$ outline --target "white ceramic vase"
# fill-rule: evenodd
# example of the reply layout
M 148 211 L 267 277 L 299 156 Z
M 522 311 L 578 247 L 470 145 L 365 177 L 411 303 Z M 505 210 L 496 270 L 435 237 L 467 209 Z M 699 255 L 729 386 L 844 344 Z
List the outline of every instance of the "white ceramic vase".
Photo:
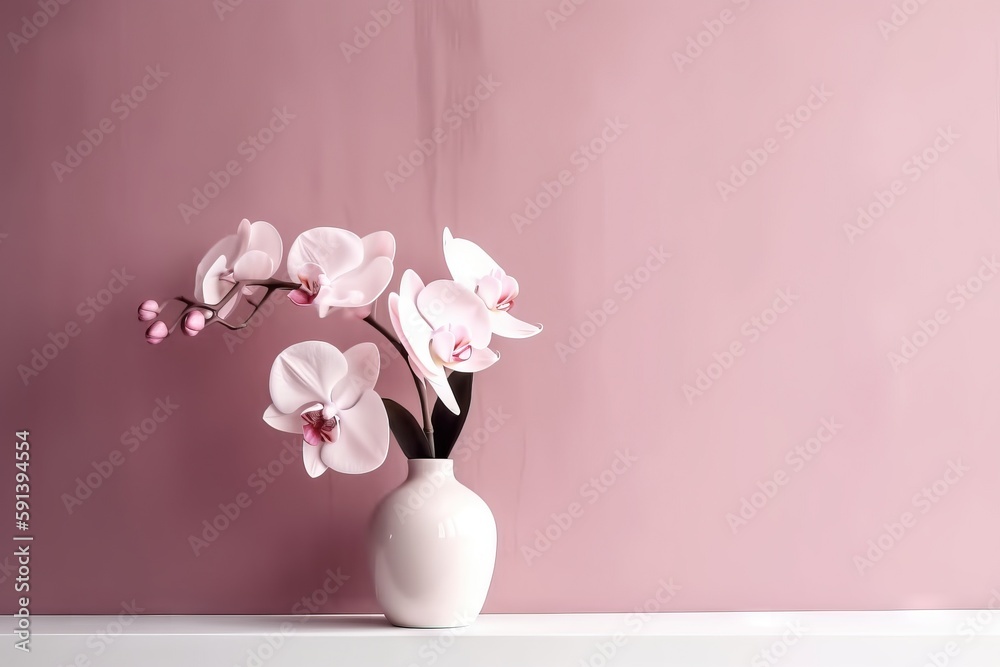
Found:
M 497 536 L 495 520 L 486 502 L 454 477 L 453 461 L 446 459 L 410 459 L 407 480 L 382 500 L 375 510 L 370 527 L 369 548 L 377 598 L 389 622 L 396 626 L 420 628 L 442 628 L 466 626 L 474 621 L 483 607 L 493 574 L 496 556 Z

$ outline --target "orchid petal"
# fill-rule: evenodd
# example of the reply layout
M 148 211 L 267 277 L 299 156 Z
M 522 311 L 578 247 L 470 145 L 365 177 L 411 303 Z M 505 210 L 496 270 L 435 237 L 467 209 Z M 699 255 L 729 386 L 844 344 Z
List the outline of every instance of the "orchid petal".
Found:
M 325 442 L 322 433 L 316 426 L 308 423 L 304 423 L 301 429 L 304 441 L 308 445 L 318 447 L 326 443 Z
M 516 279 L 511 276 L 504 274 L 500 282 L 500 299 L 504 299 L 519 294 L 519 285 Z
M 434 333 L 430 341 L 430 347 L 432 352 L 442 364 L 449 364 L 452 360 L 456 339 L 454 333 L 447 331 L 440 331 Z
M 274 226 L 264 221 L 256 221 L 251 224 L 247 252 L 258 251 L 264 252 L 272 261 L 274 269 L 267 277 L 271 276 L 280 264 L 283 250 L 283 244 L 280 234 Z
M 350 231 L 331 227 L 319 227 L 304 232 L 294 241 L 288 252 L 287 267 L 289 276 L 297 276 L 304 265 L 311 263 L 321 266 L 328 277 L 332 280 L 358 267 L 364 259 L 364 247 L 359 237 Z
M 227 257 L 223 254 L 215 260 L 206 271 L 202 283 L 200 300 L 208 304 L 214 305 L 219 303 L 229 292 L 234 285 L 220 280 L 220 276 L 227 271 Z
M 405 298 L 402 294 L 398 295 L 392 294 L 390 298 L 390 317 L 397 334 L 407 351 L 410 357 L 421 370 L 421 374 L 428 376 L 435 373 L 438 365 L 431 354 L 429 346 L 433 330 L 421 315 L 412 299 Z M 412 285 L 406 286 L 406 275 L 401 284 L 401 291 L 405 290 L 410 291 Z M 420 278 L 415 278 L 418 283 Z
M 301 434 L 303 421 L 301 415 L 301 411 L 286 413 L 281 412 L 275 405 L 271 404 L 267 409 L 263 415 L 263 419 L 268 425 L 277 430 L 289 433 Z
M 368 305 L 377 299 L 384 291 L 391 280 L 393 272 L 393 261 L 387 257 L 382 256 L 365 263 L 359 267 L 340 277 L 330 285 L 332 297 L 340 307 L 359 307 Z
M 407 269 L 401 278 L 400 285 L 400 297 L 410 301 L 415 302 L 418 294 L 424 288 L 424 284 L 417 273 L 411 269 Z
M 430 373 L 430 370 L 422 363 L 417 360 L 415 352 L 409 340 L 404 333 L 400 322 L 399 311 L 399 306 L 400 296 L 395 293 L 390 293 L 388 300 L 388 307 L 391 324 L 397 336 L 407 353 L 407 357 L 410 365 L 413 372 L 418 378 L 422 378 Z
M 453 414 L 460 414 L 460 408 L 448 381 L 446 375 L 443 373 L 430 375 L 427 379 L 428 384 L 432 387 L 442 402 Z
M 438 280 L 427 285 L 417 296 L 417 306 L 419 312 L 434 329 L 450 324 L 462 324 L 468 329 L 470 342 L 474 348 L 485 348 L 489 343 L 492 335 L 489 315 L 489 311 L 481 299 L 470 289 L 454 281 Z
M 297 275 L 290 276 L 291 279 L 297 280 L 301 283 L 301 287 L 290 292 L 288 296 L 291 301 L 297 305 L 304 306 L 313 304 L 316 294 L 316 287 L 321 284 L 322 278 L 325 274 L 323 270 L 319 265 L 312 263 L 306 263 L 299 268 Z
M 239 224 L 236 236 L 237 247 L 236 252 L 232 257 L 235 258 L 246 252 L 249 247 L 252 231 L 252 226 L 249 220 L 244 218 Z
M 195 281 L 195 298 L 200 301 L 208 302 L 204 290 L 204 284 L 210 271 L 214 271 L 220 257 L 233 258 L 237 257 L 239 253 L 239 243 L 236 235 L 229 235 L 214 244 L 205 255 L 197 267 Z M 226 268 L 224 259 L 222 271 Z
M 395 257 L 396 243 L 393 235 L 387 231 L 379 231 L 366 235 L 362 240 L 365 258 L 386 257 L 392 261 Z
M 373 391 L 366 391 L 352 408 L 341 412 L 341 433 L 336 443 L 327 443 L 319 447 L 321 462 L 330 468 L 346 474 L 359 474 L 369 472 L 379 467 L 387 456 L 389 444 L 389 427 L 387 413 L 380 397 Z
M 446 364 L 452 370 L 469 373 L 480 371 L 485 369 L 491 366 L 499 360 L 500 356 L 498 353 L 488 348 L 482 349 L 474 349 L 470 358 L 464 361 Z
M 378 348 L 374 343 L 364 342 L 356 345 L 344 352 L 344 356 L 347 362 L 347 374 L 333 388 L 330 399 L 343 411 L 352 408 L 360 399 L 364 392 L 373 390 L 378 379 L 380 367 L 380 356 Z
M 339 306 L 339 302 L 337 301 L 331 288 L 327 285 L 320 288 L 320 289 L 313 299 L 313 304 L 317 308 L 320 319 L 327 317 L 331 309 Z
M 258 250 L 249 250 L 236 260 L 233 266 L 233 276 L 236 281 L 261 280 L 266 280 L 272 276 L 276 267 L 271 257 L 265 252 Z
M 323 268 L 317 264 L 309 262 L 300 266 L 296 274 L 290 274 L 291 278 L 295 279 L 304 284 L 314 285 L 319 284 L 320 276 L 326 275 Z
M 313 446 L 303 441 L 303 461 L 306 472 L 312 478 L 316 478 L 323 474 L 329 467 L 321 460 L 321 447 Z
M 489 309 L 494 309 L 500 300 L 502 290 L 501 281 L 493 276 L 485 276 L 479 280 L 476 286 L 476 293 Z
M 526 323 L 512 316 L 509 312 L 497 311 L 491 311 L 490 315 L 492 330 L 494 334 L 502 337 L 518 339 L 534 336 L 542 331 L 542 326 Z
M 476 244 L 470 241 L 452 236 L 450 230 L 445 228 L 443 240 L 445 262 L 454 280 L 470 288 L 474 287 L 480 278 L 490 274 L 495 270 L 500 268 L 495 260 Z
M 296 289 L 289 292 L 288 297 L 295 305 L 302 306 L 312 305 L 315 296 L 302 289 Z
M 347 372 L 348 364 L 343 354 L 335 347 L 328 343 L 317 341 L 305 341 L 286 348 L 275 360 L 272 366 L 269 384 L 270 394 L 275 408 L 281 412 L 287 413 L 298 412 L 304 404 L 319 402 L 325 404 L 328 400 L 328 392 Z

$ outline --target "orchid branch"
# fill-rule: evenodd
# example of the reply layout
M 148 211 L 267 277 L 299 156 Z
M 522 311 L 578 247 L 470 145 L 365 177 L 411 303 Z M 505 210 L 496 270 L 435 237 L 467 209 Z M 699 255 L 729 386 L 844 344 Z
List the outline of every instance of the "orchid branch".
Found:
M 298 283 L 270 279 L 265 280 L 236 282 L 233 286 L 218 303 L 210 304 L 183 296 L 174 297 L 161 304 L 151 300 L 143 302 L 139 309 L 140 320 L 147 321 L 153 319 L 157 319 L 148 329 L 146 335 L 148 341 L 155 344 L 160 342 L 176 330 L 179 325 L 183 325 L 184 333 L 188 335 L 197 335 L 204 327 L 217 322 L 231 330 L 245 329 L 252 318 L 275 291 L 290 291 L 300 288 Z M 224 307 L 234 299 L 239 298 L 244 288 L 264 287 L 266 291 L 256 302 L 246 299 L 253 309 L 240 323 L 230 322 L 219 314 Z M 166 322 L 157 318 L 167 307 L 170 301 L 176 301 L 185 307 L 171 320 Z
M 431 416 L 431 408 L 426 395 L 426 386 L 413 370 L 409 363 L 409 357 L 405 348 L 393 333 L 381 325 L 371 314 L 363 319 L 391 343 L 407 363 L 407 367 L 413 378 L 420 402 L 423 419 L 423 428 L 429 448 L 430 458 L 435 458 L 434 433 Z

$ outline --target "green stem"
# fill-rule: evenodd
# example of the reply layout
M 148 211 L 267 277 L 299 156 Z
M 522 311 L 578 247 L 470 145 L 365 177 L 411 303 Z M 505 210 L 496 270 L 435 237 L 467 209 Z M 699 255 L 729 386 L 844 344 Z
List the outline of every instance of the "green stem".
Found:
M 410 365 L 408 354 L 405 348 L 392 332 L 387 329 L 382 325 L 371 314 L 363 319 L 390 342 L 400 354 L 405 362 L 413 378 L 420 402 L 423 419 L 423 428 L 429 448 L 430 459 L 435 457 L 434 435 L 429 401 L 427 400 L 425 384 L 416 374 Z

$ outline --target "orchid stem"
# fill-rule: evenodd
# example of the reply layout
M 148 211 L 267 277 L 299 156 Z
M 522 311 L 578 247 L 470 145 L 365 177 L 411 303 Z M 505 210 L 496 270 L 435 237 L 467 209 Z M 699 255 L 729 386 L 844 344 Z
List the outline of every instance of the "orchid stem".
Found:
M 231 330 L 238 330 L 246 328 L 250 320 L 267 300 L 277 291 L 291 291 L 302 286 L 298 283 L 269 279 L 261 281 L 243 281 L 235 283 L 231 289 L 216 304 L 210 304 L 183 296 L 175 297 L 174 300 L 184 304 L 184 310 L 168 327 L 168 331 L 173 332 L 188 312 L 195 309 L 206 311 L 211 314 L 206 317 L 206 324 L 212 324 L 217 323 Z M 245 286 L 254 287 L 265 287 L 265 292 L 256 302 L 246 299 L 253 309 L 243 320 L 240 324 L 234 324 L 222 318 L 219 313 L 225 305 L 234 299 L 238 299 L 242 290 Z
M 435 458 L 434 436 L 430 406 L 426 394 L 426 388 L 424 384 L 409 365 L 408 354 L 405 348 L 392 332 L 387 329 L 382 325 L 371 314 L 363 319 L 390 342 L 407 363 L 407 367 L 413 378 L 420 402 L 423 419 L 423 428 L 429 448 L 430 458 Z

